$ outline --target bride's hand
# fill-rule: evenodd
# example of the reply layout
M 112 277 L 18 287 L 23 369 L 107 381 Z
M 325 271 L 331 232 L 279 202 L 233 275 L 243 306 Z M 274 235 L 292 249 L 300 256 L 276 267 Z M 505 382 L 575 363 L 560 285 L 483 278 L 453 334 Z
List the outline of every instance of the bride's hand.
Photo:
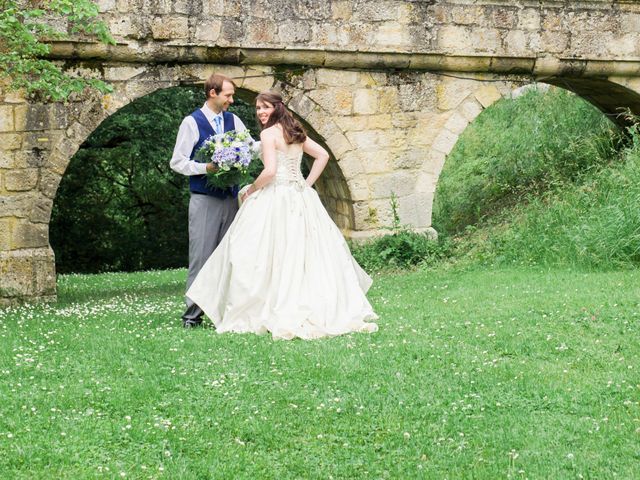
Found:
M 249 196 L 254 192 L 254 187 L 252 183 L 242 194 L 241 197 L 241 202 L 243 202 L 244 203 Z

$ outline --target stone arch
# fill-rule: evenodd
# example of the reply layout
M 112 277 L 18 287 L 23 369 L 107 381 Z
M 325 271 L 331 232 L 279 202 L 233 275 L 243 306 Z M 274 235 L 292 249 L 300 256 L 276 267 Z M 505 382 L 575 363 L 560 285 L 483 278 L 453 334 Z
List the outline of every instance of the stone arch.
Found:
M 559 76 L 542 78 L 538 81 L 571 91 L 596 107 L 612 121 L 623 128 L 629 125 L 629 121 L 622 113 L 627 108 L 636 115 L 640 115 L 640 83 L 635 79 L 631 80 L 623 78 L 570 78 Z
M 206 65 L 179 69 L 188 71 L 186 76 L 178 76 L 179 79 L 158 80 L 159 72 L 153 70 L 137 69 L 133 72 L 127 67 L 127 74 L 136 76 L 116 85 L 113 93 L 102 97 L 94 95 L 75 105 L 70 110 L 74 119 L 52 147 L 48 160 L 42 165 L 41 176 L 42 180 L 41 191 L 48 201 L 39 204 L 48 223 L 58 185 L 70 160 L 81 145 L 100 124 L 104 120 L 128 104 L 159 89 L 175 87 L 180 85 L 201 83 L 206 74 L 200 70 L 204 68 L 207 73 L 216 69 Z M 315 140 L 322 144 L 329 151 L 331 159 L 317 186 L 319 194 L 335 223 L 347 234 L 354 229 L 353 209 L 349 185 L 339 164 L 340 154 L 346 151 L 345 144 L 349 142 L 341 133 L 327 112 L 304 93 L 290 89 L 284 91 L 285 101 L 294 113 L 302 122 Z M 277 78 L 267 68 L 258 71 L 247 68 L 221 66 L 217 69 L 225 72 L 231 70 L 230 74 L 238 84 L 239 97 L 252 102 L 259 91 L 273 87 L 277 82 Z M 320 128 L 315 127 L 314 122 L 318 122 Z
M 81 145 L 103 121 L 126 105 L 157 90 L 200 81 L 212 70 L 224 71 L 238 81 L 239 90 L 253 94 L 276 85 L 278 81 L 271 67 L 251 67 L 199 65 L 147 65 L 136 67 L 115 64 L 104 69 L 104 78 L 110 80 L 115 90 L 109 95 L 83 94 L 64 105 L 28 103 L 26 99 L 15 97 L 12 116 L 20 116 L 21 125 L 16 127 L 22 143 L 17 143 L 11 156 L 23 155 L 21 161 L 27 168 L 19 168 L 10 186 L 16 194 L 0 199 L 3 214 L 11 217 L 1 221 L 0 243 L 8 250 L 0 255 L 0 272 L 3 276 L 3 285 L 0 294 L 3 303 L 13 298 L 38 298 L 44 300 L 55 298 L 55 269 L 54 254 L 49 243 L 49 221 L 58 187 L 70 161 Z M 291 109 L 305 124 L 313 137 L 325 146 L 331 155 L 331 160 L 318 186 L 319 194 L 337 225 L 348 235 L 355 230 L 352 196 L 353 180 L 348 180 L 350 172 L 343 172 L 343 165 L 357 169 L 353 161 L 341 162 L 353 147 L 337 126 L 326 108 L 311 99 L 303 90 L 284 85 L 285 99 Z
M 513 93 L 521 88 L 521 84 L 507 79 L 483 83 L 481 79 L 472 81 L 478 84 L 458 100 L 453 108 L 446 112 L 441 127 L 435 136 L 423 167 L 423 172 L 418 179 L 416 190 L 425 189 L 431 193 L 431 206 L 439 177 L 447 157 L 457 143 L 459 137 L 469 125 L 487 108 L 498 100 L 512 97 Z M 621 114 L 624 108 L 629 108 L 631 112 L 640 114 L 640 93 L 632 88 L 633 80 L 622 79 L 620 83 L 607 79 L 589 79 L 554 77 L 539 78 L 539 83 L 555 86 L 571 91 L 597 108 L 619 127 L 628 126 L 628 120 Z
M 76 74 L 108 80 L 115 90 L 107 96 L 89 92 L 71 99 L 65 104 L 43 104 L 27 100 L 22 94 L 0 94 L 0 130 L 4 134 L 0 162 L 9 172 L 0 172 L 3 191 L 0 201 L 0 269 L 3 280 L 0 290 L 0 304 L 27 298 L 46 300 L 55 298 L 55 269 L 54 254 L 49 243 L 49 221 L 58 187 L 70 160 L 81 145 L 104 119 L 135 100 L 156 90 L 202 81 L 211 71 L 219 70 L 236 79 L 240 89 L 254 93 L 276 86 L 281 89 L 290 108 L 308 127 L 314 137 L 326 146 L 331 155 L 331 160 L 318 190 L 334 220 L 347 236 L 364 227 L 355 221 L 354 201 L 364 205 L 368 198 L 368 188 L 361 159 L 352 143 L 334 120 L 331 101 L 319 101 L 308 94 L 314 89 L 281 82 L 274 68 L 269 66 L 244 66 L 200 64 L 150 64 L 105 63 L 100 70 L 79 63 L 75 66 Z
M 427 225 L 431 225 L 433 201 L 438 180 L 447 157 L 457 142 L 459 137 L 471 122 L 485 109 L 497 101 L 509 95 L 519 84 L 511 80 L 480 76 L 476 78 L 470 77 L 465 79 L 440 76 L 437 89 L 439 114 L 429 122 L 428 126 L 432 128 L 428 136 L 428 145 L 421 169 L 416 181 L 415 190 L 421 192 L 428 197 Z

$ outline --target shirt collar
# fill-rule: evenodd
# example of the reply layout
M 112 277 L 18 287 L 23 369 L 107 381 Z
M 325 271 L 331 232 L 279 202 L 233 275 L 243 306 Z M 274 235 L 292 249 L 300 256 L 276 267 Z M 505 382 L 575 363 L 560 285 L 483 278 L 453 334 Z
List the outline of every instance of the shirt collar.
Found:
M 222 110 L 219 114 L 217 114 L 209 108 L 207 104 L 205 103 L 201 109 L 205 116 L 209 122 L 213 123 L 216 116 L 219 116 L 223 121 L 224 119 Z

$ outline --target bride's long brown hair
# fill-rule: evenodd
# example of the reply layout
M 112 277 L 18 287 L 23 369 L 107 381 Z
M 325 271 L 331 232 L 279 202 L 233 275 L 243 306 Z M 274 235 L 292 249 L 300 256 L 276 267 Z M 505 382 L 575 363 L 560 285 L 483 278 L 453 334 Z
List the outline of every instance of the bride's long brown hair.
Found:
M 284 105 L 282 97 L 279 93 L 272 91 L 263 91 L 256 98 L 256 103 L 261 102 L 273 105 L 274 110 L 266 124 L 262 126 L 262 130 L 278 123 L 282 126 L 284 139 L 287 144 L 302 143 L 306 140 L 307 136 L 303 126 L 296 120 L 288 109 Z M 258 123 L 260 123 L 258 118 Z

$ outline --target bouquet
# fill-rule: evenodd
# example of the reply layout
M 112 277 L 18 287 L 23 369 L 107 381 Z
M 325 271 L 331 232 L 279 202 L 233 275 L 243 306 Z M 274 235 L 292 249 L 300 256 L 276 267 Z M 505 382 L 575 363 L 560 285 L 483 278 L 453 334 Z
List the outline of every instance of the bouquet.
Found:
M 224 189 L 236 185 L 242 186 L 253 181 L 260 156 L 253 150 L 254 142 L 248 131 L 239 132 L 232 130 L 221 134 L 216 134 L 206 139 L 195 155 L 195 160 L 207 163 L 212 162 L 217 168 L 215 172 L 207 173 L 207 184 L 212 187 Z

